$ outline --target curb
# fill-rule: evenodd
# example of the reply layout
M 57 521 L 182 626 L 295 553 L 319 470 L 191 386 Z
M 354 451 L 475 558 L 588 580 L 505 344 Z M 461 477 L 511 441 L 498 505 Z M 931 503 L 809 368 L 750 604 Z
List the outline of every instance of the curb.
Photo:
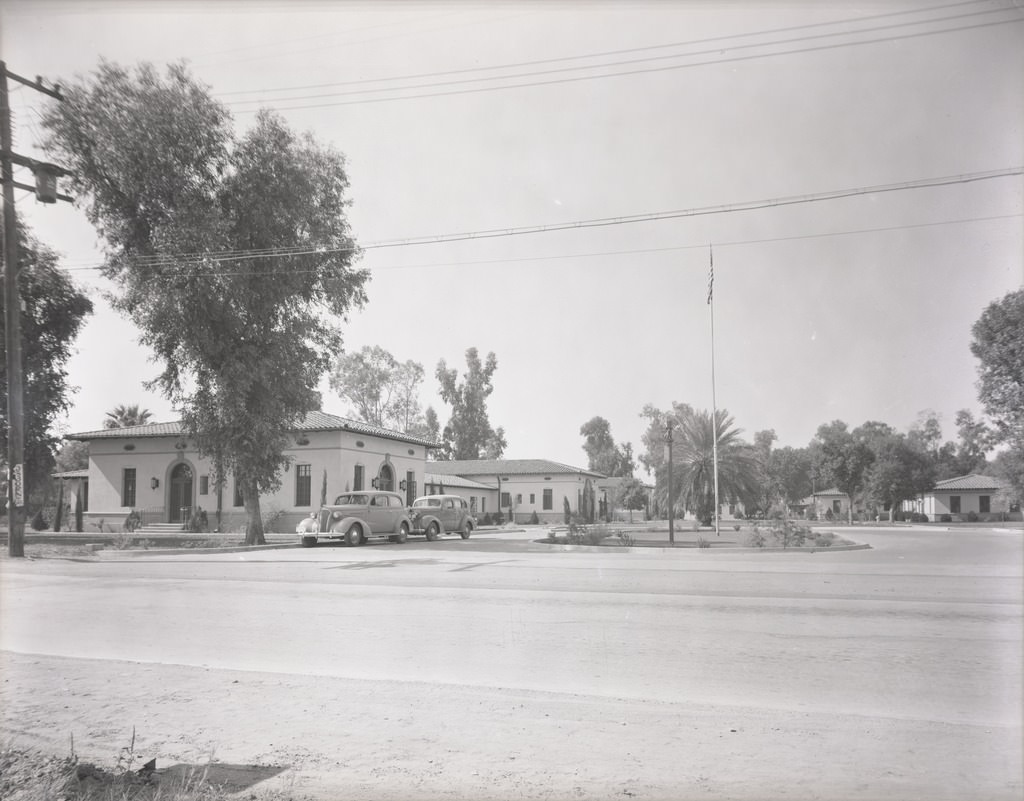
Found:
M 784 548 L 778 547 L 755 548 L 751 547 L 738 547 L 700 548 L 695 546 L 677 547 L 639 546 L 601 546 L 558 544 L 548 543 L 543 540 L 534 540 L 537 544 L 548 545 L 551 550 L 567 552 L 576 551 L 598 553 L 604 552 L 621 553 L 683 553 L 693 551 L 699 552 L 732 553 L 807 553 L 867 550 L 873 548 L 868 543 L 862 543 L 847 545 Z
M 172 548 L 126 549 L 103 549 L 95 551 L 96 555 L 102 559 L 108 559 L 126 557 L 133 558 L 149 556 L 181 555 L 239 553 L 259 551 L 289 549 L 302 547 L 300 543 L 280 543 L 251 546 L 229 546 L 213 548 Z

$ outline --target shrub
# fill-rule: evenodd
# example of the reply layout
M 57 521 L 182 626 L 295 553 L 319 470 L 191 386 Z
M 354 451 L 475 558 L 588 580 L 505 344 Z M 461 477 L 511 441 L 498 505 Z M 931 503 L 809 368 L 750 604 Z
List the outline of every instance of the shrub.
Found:
M 741 530 L 741 526 L 738 524 L 733 525 L 734 531 L 738 531 L 737 532 Z
M 135 539 L 129 531 L 122 531 L 116 535 L 112 542 L 113 547 L 118 550 L 125 550 L 129 549 L 133 546 Z
M 529 521 L 529 525 L 539 525 L 539 518 L 535 509 L 531 514 Z
M 821 547 L 828 547 L 832 546 L 836 538 L 834 534 L 830 532 L 822 532 L 815 535 L 814 545 Z
M 186 530 L 193 533 L 205 532 L 209 531 L 209 525 L 207 513 L 200 507 L 194 508 L 186 525 Z
M 746 537 L 745 543 L 748 547 L 765 548 L 766 540 L 764 535 L 756 524 Z
M 563 511 L 564 523 L 569 526 L 572 520 L 572 514 L 571 509 L 568 498 L 569 497 L 563 496 Z
M 43 531 L 48 527 L 48 523 L 43 513 L 42 509 L 39 509 L 33 517 L 30 524 L 34 531 Z
M 979 516 L 977 512 L 972 510 L 967 513 L 967 522 L 978 522 Z
M 136 510 L 132 509 L 127 516 L 122 526 L 123 531 L 128 532 L 133 532 L 142 526 L 141 514 Z
M 712 547 L 710 541 L 703 537 L 698 537 L 696 543 L 698 548 L 704 549 Z
M 948 523 L 952 523 L 952 516 L 949 514 L 942 514 L 939 518 L 939 522 Z
M 926 514 L 914 512 L 911 516 L 911 522 L 929 522 L 929 518 Z
M 834 514 L 833 512 L 830 508 L 825 510 L 825 519 L 831 522 L 834 518 Z
M 771 521 L 767 530 L 768 536 L 784 548 L 802 546 L 811 534 L 809 526 L 799 525 L 788 519 Z
M 635 541 L 634 537 L 625 531 L 620 530 L 615 533 L 621 545 L 631 547 L 635 545 Z

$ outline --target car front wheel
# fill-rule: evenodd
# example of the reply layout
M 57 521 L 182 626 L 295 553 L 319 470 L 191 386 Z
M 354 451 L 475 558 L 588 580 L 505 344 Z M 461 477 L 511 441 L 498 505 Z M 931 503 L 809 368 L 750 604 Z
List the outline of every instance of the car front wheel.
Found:
M 301 543 L 302 547 L 314 547 L 317 543 L 317 537 L 313 536 L 303 536 L 301 539 Z
M 399 544 L 403 544 L 407 541 L 409 532 L 408 524 L 403 522 L 400 527 L 399 531 L 395 539 Z
M 437 541 L 439 534 L 439 528 L 437 523 L 431 523 L 427 529 L 426 534 L 426 539 L 429 541 Z
M 361 527 L 357 524 L 353 524 L 346 533 L 345 538 L 346 544 L 350 546 L 357 546 L 361 544 L 362 538 L 362 534 Z

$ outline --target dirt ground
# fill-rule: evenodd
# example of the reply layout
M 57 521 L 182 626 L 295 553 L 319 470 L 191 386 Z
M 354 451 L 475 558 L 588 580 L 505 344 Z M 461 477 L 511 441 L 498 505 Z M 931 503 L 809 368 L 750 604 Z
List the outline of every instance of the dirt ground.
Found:
M 0 653 L 3 737 L 54 754 L 68 754 L 72 746 L 81 759 L 112 767 L 130 743 L 134 726 L 137 765 L 156 757 L 158 771 L 172 772 L 212 762 L 210 779 L 244 792 L 243 797 L 281 790 L 298 799 L 581 799 L 964 798 L 1019 798 L 1021 787 L 979 787 L 978 777 L 921 775 L 915 763 L 915 749 L 928 754 L 927 764 L 972 764 L 957 733 L 963 728 L 935 722 L 888 720 L 762 709 L 716 707 L 448 685 L 323 679 L 305 676 Z M 980 740 L 997 750 L 1006 733 L 992 728 Z M 988 745 L 974 755 L 981 763 L 992 758 Z M 161 636 L 155 630 L 138 632 L 138 636 Z

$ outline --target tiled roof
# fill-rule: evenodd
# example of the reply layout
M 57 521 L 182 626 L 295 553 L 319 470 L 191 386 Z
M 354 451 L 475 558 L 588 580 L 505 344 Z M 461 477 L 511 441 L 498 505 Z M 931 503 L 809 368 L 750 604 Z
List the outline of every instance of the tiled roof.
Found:
M 303 432 L 346 430 L 365 435 L 407 442 L 420 445 L 426 448 L 440 447 L 440 443 L 413 435 L 406 434 L 319 411 L 312 411 L 290 430 Z M 67 439 L 86 441 L 96 439 L 115 438 L 168 437 L 185 436 L 184 428 L 180 421 L 164 423 L 157 423 L 121 428 L 103 429 L 67 435 Z
M 936 482 L 934 491 L 969 490 L 1000 490 L 1005 484 L 1000 479 L 976 474 L 970 474 L 964 476 L 952 478 Z
M 479 460 L 455 460 L 430 462 L 430 472 L 445 475 L 459 475 L 463 476 L 484 475 L 523 475 L 580 474 L 591 477 L 603 478 L 603 474 L 543 459 L 483 459 Z
M 430 473 L 425 473 L 424 485 L 431 484 L 442 485 L 446 488 L 451 487 L 455 487 L 467 489 L 496 490 L 496 487 L 484 484 L 456 475 L 446 475 Z
M 828 496 L 843 497 L 847 497 L 847 493 L 840 491 L 838 488 L 834 487 L 830 489 L 825 491 L 815 492 L 812 497 L 821 497 Z

